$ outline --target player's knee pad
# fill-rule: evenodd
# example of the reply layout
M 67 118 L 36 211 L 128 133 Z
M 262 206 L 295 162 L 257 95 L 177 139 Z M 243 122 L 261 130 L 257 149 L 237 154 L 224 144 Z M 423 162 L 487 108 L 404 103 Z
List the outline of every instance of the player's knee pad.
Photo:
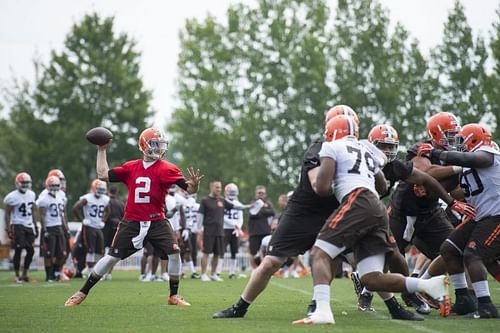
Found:
M 181 260 L 180 255 L 179 253 L 176 253 L 168 255 L 168 271 L 169 275 L 180 276 L 182 267 L 181 266 Z
M 379 272 L 382 273 L 384 268 L 385 258 L 385 254 L 380 254 L 371 256 L 365 258 L 358 262 L 357 269 L 360 278 L 369 273 L 375 272 Z
M 98 261 L 94 267 L 94 273 L 99 276 L 102 276 L 110 271 L 114 266 L 114 265 L 120 261 L 120 258 L 117 258 L 109 255 L 105 255 L 102 259 Z

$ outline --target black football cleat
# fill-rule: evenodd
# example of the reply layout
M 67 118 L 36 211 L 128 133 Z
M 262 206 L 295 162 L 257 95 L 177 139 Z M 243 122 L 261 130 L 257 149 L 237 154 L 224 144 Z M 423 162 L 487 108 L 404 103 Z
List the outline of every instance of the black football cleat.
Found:
M 404 308 L 398 303 L 396 307 L 389 310 L 391 314 L 392 319 L 398 320 L 419 321 L 423 321 L 424 319 L 423 317 L 419 315 L 407 310 Z
M 478 313 L 480 319 L 500 318 L 499 312 L 498 311 L 496 307 L 493 303 L 478 303 L 478 309 L 477 313 Z
M 475 301 L 470 294 L 466 294 L 464 295 L 456 295 L 456 300 L 454 304 L 452 305 L 451 309 L 451 313 L 458 315 L 465 315 L 467 314 L 476 312 L 477 310 L 476 302 Z
M 431 311 L 430 306 L 426 303 L 421 300 L 415 293 L 401 293 L 401 297 L 407 306 L 413 307 L 419 314 L 428 315 Z
M 315 300 L 311 300 L 311 301 L 308 305 L 307 307 L 306 314 L 308 316 L 314 312 L 315 312 L 316 308 L 316 302 Z
M 361 311 L 375 311 L 375 310 L 372 306 L 372 304 L 373 294 L 369 293 L 363 293 L 359 296 L 358 301 L 358 310 Z
M 213 319 L 234 318 L 243 318 L 245 315 L 247 311 L 246 309 L 244 310 L 236 308 L 234 304 L 232 306 L 226 309 L 219 312 L 214 313 L 212 317 Z

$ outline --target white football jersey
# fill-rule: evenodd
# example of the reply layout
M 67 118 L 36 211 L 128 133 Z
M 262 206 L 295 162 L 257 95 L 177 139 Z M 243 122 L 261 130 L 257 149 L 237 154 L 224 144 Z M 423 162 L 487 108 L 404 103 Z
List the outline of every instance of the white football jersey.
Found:
M 230 209 L 224 209 L 224 229 L 234 229 L 234 226 L 237 225 L 241 228 L 243 224 L 243 212 L 242 210 Z M 227 201 L 236 205 L 242 205 L 242 203 L 237 200 L 238 199 L 232 200 L 230 200 L 226 198 Z
M 174 195 L 175 202 L 175 206 L 176 210 L 174 214 L 170 220 L 171 220 L 174 230 L 180 230 L 181 228 L 181 215 L 180 211 L 184 208 L 187 200 L 183 195 L 177 192 Z
M 194 232 L 197 228 L 197 215 L 199 207 L 200 206 L 193 197 L 189 196 L 186 200 L 186 204 L 185 202 L 184 210 L 186 219 L 186 228 L 187 228 Z
M 110 200 L 109 196 L 104 194 L 97 198 L 94 193 L 88 193 L 80 197 L 80 200 L 85 199 L 87 203 L 83 208 L 84 218 L 90 221 L 89 226 L 93 228 L 100 229 L 104 227 L 103 221 L 102 219 L 104 215 L 105 209 L 108 205 Z
M 10 219 L 10 224 L 18 224 L 22 225 L 26 227 L 33 228 L 33 205 L 35 204 L 36 194 L 32 190 L 28 190 L 24 193 L 23 193 L 16 189 L 8 194 L 4 199 L 4 204 L 12 207 Z
M 470 168 L 463 168 L 463 171 L 460 177 L 460 184 L 465 196 L 466 201 L 475 206 L 477 213 L 475 220 L 480 220 L 486 217 L 491 216 L 500 215 L 500 207 L 499 203 L 500 193 L 500 152 L 496 150 L 492 147 L 482 146 L 475 151 L 485 151 L 494 154 L 494 161 L 493 165 L 487 168 L 480 168 L 476 169 Z
M 361 142 L 352 137 L 345 137 L 338 140 L 323 143 L 319 153 L 320 157 L 328 157 L 336 160 L 336 173 L 333 181 L 334 193 L 338 201 L 341 202 L 343 197 L 355 189 L 361 187 L 366 188 L 374 193 L 378 196 L 375 186 L 374 175 L 380 171 L 380 167 L 384 165 L 386 159 L 384 154 L 369 142 Z
M 60 189 L 57 193 L 57 196 L 61 198 L 62 201 L 63 199 L 64 206 L 65 207 L 68 201 L 67 196 L 65 192 L 61 190 Z M 45 189 L 39 194 L 39 198 L 43 196 L 42 195 L 48 194 L 49 193 L 47 189 Z M 63 210 L 62 209 L 61 213 L 63 217 L 65 213 L 65 211 L 64 207 Z
M 53 196 L 46 191 L 41 193 L 36 203 L 39 208 L 46 208 L 46 212 L 44 217 L 45 223 L 45 227 L 48 227 L 62 225 L 63 218 L 66 200 L 65 196 L 58 194 L 63 191 L 59 191 L 57 192 L 56 196 Z

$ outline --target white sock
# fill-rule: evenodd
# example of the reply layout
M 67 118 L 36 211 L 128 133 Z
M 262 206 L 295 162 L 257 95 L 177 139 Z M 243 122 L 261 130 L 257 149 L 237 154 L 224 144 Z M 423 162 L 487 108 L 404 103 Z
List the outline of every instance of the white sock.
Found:
M 418 292 L 419 279 L 417 278 L 410 277 L 406 277 L 405 280 L 406 290 L 407 288 L 408 293 L 415 293 L 417 290 Z
M 237 260 L 235 259 L 230 259 L 229 275 L 230 274 L 235 274 L 236 272 Z
M 331 312 L 330 301 L 330 285 L 325 284 L 321 284 L 319 285 L 315 285 L 314 288 L 314 294 L 313 299 L 316 300 L 317 309 L 318 311 L 322 311 Z
M 464 272 L 461 273 L 449 275 L 450 281 L 454 289 L 460 289 L 467 288 L 467 286 L 466 277 Z
M 428 270 L 426 270 L 422 275 L 420 278 L 426 280 L 426 279 L 430 279 L 432 277 L 428 272 Z
M 220 274 L 222 272 L 224 261 L 222 258 L 219 258 L 216 269 L 216 274 Z
M 193 261 L 189 261 L 185 263 L 187 264 L 189 270 L 190 270 L 191 273 L 194 273 L 195 271 L 194 265 Z
M 485 279 L 484 281 L 480 281 L 472 283 L 473 288 L 476 296 L 476 298 L 488 296 L 490 296 L 489 288 L 488 283 Z
M 414 268 L 412 274 L 419 275 L 421 271 L 420 268 Z
M 363 287 L 362 294 L 368 294 L 372 295 L 374 293 L 372 292 L 367 289 L 365 288 L 367 287 Z

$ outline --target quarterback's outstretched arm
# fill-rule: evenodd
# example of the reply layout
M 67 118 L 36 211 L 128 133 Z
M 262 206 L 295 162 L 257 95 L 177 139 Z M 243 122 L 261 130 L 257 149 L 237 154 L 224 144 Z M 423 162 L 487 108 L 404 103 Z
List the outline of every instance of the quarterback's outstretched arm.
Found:
M 96 166 L 97 178 L 103 181 L 107 181 L 109 180 L 108 175 L 109 167 L 107 161 L 107 148 L 111 142 L 111 139 L 107 144 L 102 146 L 98 146 L 97 155 L 97 161 Z

